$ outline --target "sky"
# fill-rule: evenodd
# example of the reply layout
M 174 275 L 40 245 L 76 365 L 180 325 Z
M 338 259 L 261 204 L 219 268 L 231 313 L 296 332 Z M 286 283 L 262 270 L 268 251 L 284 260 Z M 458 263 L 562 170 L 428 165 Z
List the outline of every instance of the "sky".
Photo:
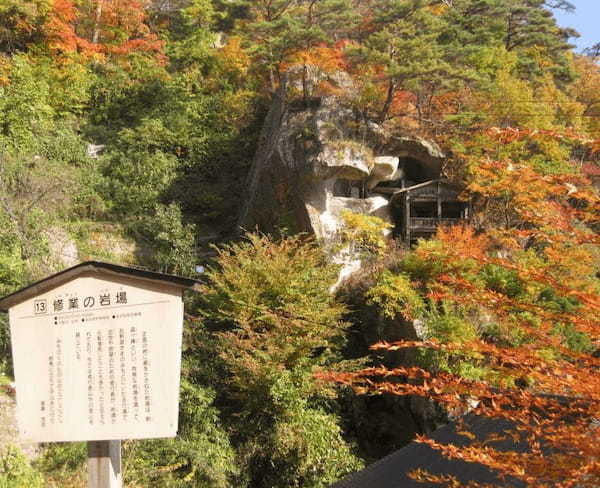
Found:
M 600 0 L 568 0 L 577 7 L 574 13 L 566 13 L 563 11 L 555 10 L 555 15 L 559 24 L 563 27 L 574 27 L 582 36 L 578 39 L 572 39 L 571 42 L 576 45 L 579 51 L 600 42 Z

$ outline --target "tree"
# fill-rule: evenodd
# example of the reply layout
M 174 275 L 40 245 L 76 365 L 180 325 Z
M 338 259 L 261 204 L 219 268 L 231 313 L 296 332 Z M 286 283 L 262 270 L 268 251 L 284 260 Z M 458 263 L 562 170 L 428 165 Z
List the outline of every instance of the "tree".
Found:
M 600 134 L 600 66 L 598 63 L 598 58 L 590 57 L 579 57 L 575 59 L 574 65 L 578 76 L 573 85 L 572 90 L 572 95 L 583 107 L 583 113 L 589 134 L 593 137 L 597 138 Z
M 141 1 L 109 0 L 87 0 L 78 4 L 70 0 L 53 0 L 44 28 L 49 48 L 55 53 L 68 54 L 79 53 L 86 57 L 101 59 L 106 56 L 120 57 L 132 53 L 147 53 L 160 59 L 162 55 L 162 43 L 155 33 L 151 32 L 146 22 L 145 4 Z
M 0 52 L 11 55 L 17 52 L 26 50 L 30 44 L 40 42 L 42 37 L 40 27 L 43 23 L 46 14 L 49 8 L 49 2 L 46 0 L 33 0 L 29 1 L 15 0 L 6 0 L 0 7 Z
M 411 2 L 383 2 L 374 9 L 369 24 L 369 33 L 357 47 L 349 49 L 355 64 L 368 63 L 374 67 L 378 83 L 385 84 L 385 95 L 383 103 L 376 118 L 383 123 L 388 117 L 394 101 L 399 92 L 410 92 L 414 97 L 417 114 L 416 118 L 420 121 L 428 118 L 432 99 L 444 88 L 448 89 L 459 76 L 459 66 L 452 68 L 448 53 L 438 41 L 444 26 L 444 19 L 431 9 L 430 2 L 409 1 Z M 395 117 L 400 114 L 390 114 Z
M 221 402 L 232 424 L 238 451 L 251 487 L 324 487 L 361 465 L 342 436 L 339 420 L 328 407 L 332 393 L 314 381 L 313 373 L 320 368 L 334 365 L 338 359 L 345 323 L 340 320 L 344 308 L 335 302 L 329 291 L 337 276 L 336 267 L 326 263 L 325 253 L 312 242 L 303 242 L 300 237 L 285 238 L 277 243 L 265 236 L 250 234 L 244 242 L 229 245 L 219 250 L 217 261 L 219 267 L 208 271 L 208 284 L 203 295 L 205 327 L 218 333 L 219 339 L 216 348 L 221 361 L 218 368 L 223 370 L 223 386 L 216 389 L 222 392 Z M 204 336 L 201 328 L 196 334 Z
M 308 97 L 308 72 L 312 51 L 321 45 L 330 46 L 337 41 L 344 39 L 356 23 L 352 1 L 347 0 L 278 0 L 271 2 L 245 2 L 248 18 L 239 21 L 238 35 L 246 41 L 249 55 L 268 70 L 271 90 L 275 90 L 282 73 L 291 64 L 298 64 L 301 68 L 301 78 L 303 96 Z
M 453 3 L 453 8 L 448 10 L 449 22 L 454 28 L 447 32 L 444 41 L 451 44 L 455 50 L 468 45 L 472 51 L 479 46 L 503 45 L 508 52 L 515 51 L 519 54 L 519 72 L 523 77 L 540 76 L 544 71 L 552 73 L 556 81 L 563 84 L 570 82 L 573 77 L 566 54 L 571 47 L 568 43 L 568 38 L 579 35 L 572 29 L 564 29 L 559 27 L 544 0 L 511 0 L 507 1 L 487 0 L 459 0 Z M 543 53 L 543 57 L 552 61 L 551 65 L 541 65 L 535 55 L 536 51 Z

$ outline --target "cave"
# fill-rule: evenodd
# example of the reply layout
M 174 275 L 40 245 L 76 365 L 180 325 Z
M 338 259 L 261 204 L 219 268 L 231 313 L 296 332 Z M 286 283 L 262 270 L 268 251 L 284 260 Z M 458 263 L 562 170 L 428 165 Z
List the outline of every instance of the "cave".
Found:
M 341 178 L 336 180 L 334 184 L 332 193 L 334 197 L 355 198 L 366 198 L 367 194 L 365 186 L 365 182 L 361 180 L 350 180 Z

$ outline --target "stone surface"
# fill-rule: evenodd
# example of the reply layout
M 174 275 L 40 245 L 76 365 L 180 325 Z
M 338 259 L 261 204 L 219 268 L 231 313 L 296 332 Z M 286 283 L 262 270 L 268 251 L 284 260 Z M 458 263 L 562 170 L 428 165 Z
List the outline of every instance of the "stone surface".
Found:
M 86 153 L 89 157 L 94 158 L 98 158 L 99 154 L 104 150 L 105 146 L 106 145 L 99 145 L 91 143 L 87 145 L 86 149 Z
M 398 167 L 399 163 L 399 158 L 395 156 L 381 156 L 374 158 L 374 163 L 367 182 L 368 189 L 371 190 L 380 183 L 386 181 L 393 181 L 402 177 L 402 171 L 399 171 Z
M 325 144 L 323 150 L 318 156 L 314 167 L 315 177 L 324 180 L 332 178 L 340 178 L 350 180 L 360 180 L 367 179 L 370 175 L 370 158 L 368 152 L 359 146 L 347 145 L 339 145 Z
M 382 126 L 370 121 L 365 121 L 343 97 L 330 95 L 305 99 L 297 95 L 301 88 L 297 69 L 290 73 L 290 88 L 284 83 L 274 99 L 265 121 L 247 183 L 247 195 L 238 219 L 238 231 L 257 228 L 267 232 L 276 232 L 283 227 L 288 232 L 303 232 L 314 235 L 325 243 L 334 242 L 342 224 L 341 213 L 347 210 L 357 213 L 379 217 L 389 223 L 394 223 L 388 198 L 383 196 L 369 196 L 368 192 L 381 182 L 398 180 L 405 176 L 403 164 L 423 164 L 425 176 L 439 177 L 444 155 L 434 143 L 413 137 L 392 137 Z M 345 94 L 353 91 L 345 85 L 352 82 L 341 75 L 336 79 L 331 75 L 309 70 L 308 88 L 315 89 L 319 80 L 325 79 L 344 89 Z M 344 263 L 343 276 L 357 267 L 356 257 L 340 255 L 332 258 Z M 348 190 L 343 197 L 335 192 L 336 182 Z
M 49 251 L 51 258 L 59 263 L 60 267 L 72 267 L 80 262 L 78 249 L 76 243 L 68 234 L 65 230 L 59 227 L 54 227 L 47 233 Z
M 436 143 L 419 137 L 397 136 L 388 136 L 386 144 L 386 149 L 390 154 L 394 154 L 400 158 L 409 158 L 414 160 L 420 164 L 424 170 L 428 179 L 434 179 L 439 178 L 442 171 L 443 163 L 446 157 L 445 155 Z

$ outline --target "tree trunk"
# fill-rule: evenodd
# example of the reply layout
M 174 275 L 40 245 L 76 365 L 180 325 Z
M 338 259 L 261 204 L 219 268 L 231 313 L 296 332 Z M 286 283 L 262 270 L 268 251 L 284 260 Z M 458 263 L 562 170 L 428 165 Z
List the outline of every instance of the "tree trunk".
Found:
M 103 0 L 97 0 L 96 10 L 95 13 L 94 28 L 92 38 L 92 43 L 97 44 L 99 40 L 100 30 L 100 24 L 102 13 L 102 4 Z
M 383 107 L 380 113 L 379 120 L 382 123 L 387 119 L 393 100 L 395 92 L 395 86 L 394 82 L 390 80 L 388 86 L 387 94 L 385 102 Z

